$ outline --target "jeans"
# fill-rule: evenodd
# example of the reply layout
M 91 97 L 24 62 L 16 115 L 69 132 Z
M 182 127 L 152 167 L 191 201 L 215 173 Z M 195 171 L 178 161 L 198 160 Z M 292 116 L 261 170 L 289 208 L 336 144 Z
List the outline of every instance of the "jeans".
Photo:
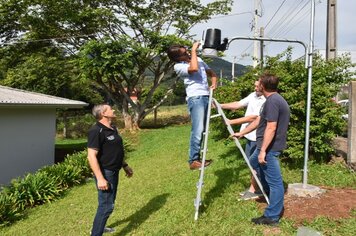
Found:
M 118 177 L 118 171 L 113 171 L 104 169 L 103 168 L 102 173 L 109 184 L 109 189 L 104 191 L 98 189 L 98 206 L 96 214 L 94 220 L 92 228 L 92 232 L 91 235 L 94 236 L 101 236 L 103 233 L 107 220 L 113 211 L 117 190 L 119 180 Z M 97 187 L 97 179 L 94 177 L 96 185 Z
M 209 96 L 197 96 L 188 98 L 188 108 L 191 119 L 192 125 L 190 137 L 189 156 L 189 164 L 196 160 L 200 160 L 200 152 L 202 140 L 203 133 L 205 129 L 206 119 L 209 100 Z
M 267 164 L 263 165 L 259 164 L 258 160 L 258 156 L 261 150 L 256 149 L 250 159 L 250 163 L 253 168 L 257 171 L 257 174 L 266 193 L 269 193 L 269 205 L 265 208 L 264 216 L 276 221 L 279 220 L 281 214 L 283 209 L 284 203 L 284 189 L 282 177 L 278 158 L 281 152 L 275 151 L 270 151 L 266 153 L 266 160 Z
M 247 142 L 245 148 L 245 153 L 248 158 L 250 158 L 254 152 L 256 148 L 257 144 L 257 142 L 256 141 L 252 141 L 247 139 Z

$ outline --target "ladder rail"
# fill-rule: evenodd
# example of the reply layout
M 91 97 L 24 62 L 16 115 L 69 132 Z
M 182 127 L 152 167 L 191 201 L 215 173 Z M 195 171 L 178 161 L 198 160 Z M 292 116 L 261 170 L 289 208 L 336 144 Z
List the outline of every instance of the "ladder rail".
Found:
M 211 108 L 213 93 L 213 89 L 210 89 L 209 96 L 208 111 L 207 109 L 206 121 L 203 147 L 202 157 L 201 164 L 199 181 L 197 185 L 198 190 L 197 191 L 197 195 L 195 201 L 195 214 L 194 219 L 196 220 L 198 219 L 200 203 L 201 201 L 201 196 L 203 183 L 206 157 L 207 151 L 208 138 L 210 121 Z
M 233 139 L 236 145 L 240 151 L 253 176 L 256 181 L 256 182 L 263 194 L 266 200 L 267 204 L 269 204 L 269 200 L 266 193 L 265 192 L 262 185 L 257 176 L 250 163 L 248 158 L 245 153 L 238 139 L 239 138 L 233 137 Z M 230 124 L 228 124 L 228 120 L 225 115 L 222 109 L 220 104 L 218 103 L 216 99 L 213 99 L 213 102 L 218 112 L 221 116 L 224 122 L 225 123 L 230 134 L 231 135 L 235 134 Z
M 208 139 L 209 133 L 210 119 L 216 117 L 221 116 L 230 134 L 230 135 L 234 135 L 234 131 L 231 126 L 227 121 L 228 121 L 222 109 L 220 104 L 213 97 L 213 90 L 210 88 L 208 109 L 206 117 L 206 122 L 203 141 L 202 156 L 200 172 L 199 180 L 197 184 L 197 193 L 195 201 L 194 200 L 195 212 L 194 219 L 197 220 L 199 216 L 199 210 L 201 203 L 201 197 L 204 177 L 205 165 L 206 158 L 207 152 Z M 245 153 L 237 137 L 233 137 L 235 144 L 238 148 L 242 155 L 254 178 L 256 182 L 263 194 L 266 200 L 267 204 L 269 204 L 269 200 L 267 195 L 264 190 L 262 185 L 257 176 L 250 163 L 248 158 Z M 218 114 L 211 116 L 211 109 L 213 103 L 218 112 Z

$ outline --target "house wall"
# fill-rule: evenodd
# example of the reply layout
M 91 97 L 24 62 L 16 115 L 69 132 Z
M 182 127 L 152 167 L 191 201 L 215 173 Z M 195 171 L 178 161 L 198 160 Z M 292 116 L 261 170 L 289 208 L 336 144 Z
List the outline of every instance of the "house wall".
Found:
M 10 180 L 17 177 L 22 176 L 26 173 L 33 172 L 46 165 L 50 165 L 54 163 L 55 127 L 55 123 L 56 117 L 55 108 L 0 108 L 0 185 L 10 183 Z

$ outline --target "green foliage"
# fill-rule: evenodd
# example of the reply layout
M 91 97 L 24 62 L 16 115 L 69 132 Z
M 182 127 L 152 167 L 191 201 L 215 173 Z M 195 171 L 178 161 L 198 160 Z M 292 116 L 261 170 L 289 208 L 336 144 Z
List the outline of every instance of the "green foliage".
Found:
M 2 226 L 10 224 L 10 222 L 12 222 L 18 219 L 21 215 L 19 208 L 16 205 L 16 198 L 13 196 L 15 195 L 0 193 L 0 226 Z
M 57 134 L 61 133 L 64 127 L 66 127 L 66 138 L 70 138 L 73 139 L 77 138 L 86 137 L 89 129 L 96 122 L 94 118 L 91 114 L 80 114 L 78 115 L 74 114 L 73 116 L 67 117 L 65 121 L 62 119 L 58 119 L 56 128 L 57 130 Z
M 170 74 L 173 63 L 169 61 L 165 53 L 166 49 L 173 43 L 189 44 L 193 36 L 189 34 L 190 28 L 201 22 L 208 20 L 212 15 L 225 14 L 231 10 L 232 0 L 221 0 L 206 4 L 193 0 L 166 0 L 162 1 L 150 0 L 146 1 L 138 0 L 93 0 L 83 1 L 79 0 L 65 1 L 42 0 L 8 1 L 1 0 L 0 9 L 0 23 L 3 27 L 0 31 L 0 36 L 6 42 L 26 42 L 35 53 L 41 52 L 45 48 L 60 48 L 63 55 L 48 57 L 48 68 L 44 67 L 45 58 L 50 55 L 34 55 L 29 58 L 23 58 L 22 52 L 10 53 L 6 64 L 0 63 L 0 79 L 7 78 L 7 84 L 21 84 L 19 79 L 26 78 L 32 91 L 47 90 L 75 91 L 70 96 L 87 94 L 84 101 L 97 96 L 91 92 L 92 85 L 101 94 L 105 95 L 119 107 L 124 117 L 127 128 L 138 128 L 143 118 L 149 113 L 153 111 L 153 106 L 160 106 L 166 98 L 158 100 L 155 91 L 168 81 L 175 80 Z M 80 50 L 80 69 L 76 63 L 73 71 L 68 69 Z M 175 86 L 175 82 L 158 93 L 170 94 Z M 139 99 L 139 103 L 134 103 L 130 96 L 135 89 Z M 149 84 L 145 96 L 140 96 L 145 84 Z M 72 87 L 64 86 L 68 90 L 61 90 L 63 84 L 69 80 Z M 76 76 L 81 68 L 81 80 L 73 80 Z M 72 55 L 69 60 L 61 61 L 64 56 Z M 153 75 L 148 79 L 147 74 Z
M 36 174 L 28 174 L 23 178 L 19 178 L 12 181 L 9 190 L 10 194 L 12 194 L 16 200 L 16 204 L 19 209 L 23 210 L 29 207 L 32 207 L 36 205 L 40 205 L 46 202 L 49 202 L 54 199 L 60 195 L 61 190 L 57 188 L 56 181 L 53 179 L 48 177 L 46 173 L 39 172 Z
M 90 84 L 88 81 L 78 80 L 79 73 L 77 64 L 73 57 L 64 56 L 65 51 L 52 47 L 47 47 L 43 45 L 36 45 L 40 48 L 34 49 L 31 45 L 23 44 L 19 44 L 15 46 L 10 46 L 0 49 L 1 75 L 0 80 L 0 84 L 6 86 L 57 96 L 85 101 L 91 103 L 96 103 L 102 101 L 100 94 L 93 92 Z
M 309 221 L 298 222 L 288 217 L 283 217 L 278 227 L 255 226 L 250 219 L 262 215 L 265 204 L 254 201 L 238 201 L 238 194 L 249 186 L 250 174 L 246 164 L 232 140 L 228 142 L 209 139 L 207 158 L 215 161 L 204 172 L 204 186 L 202 190 L 202 204 L 200 208 L 198 221 L 194 221 L 194 208 L 193 201 L 196 196 L 196 183 L 199 177 L 199 172 L 189 170 L 187 162 L 188 157 L 189 135 L 191 126 L 187 124 L 170 126 L 159 129 L 142 130 L 132 135 L 137 139 L 138 146 L 131 154 L 129 163 L 134 171 L 134 176 L 129 179 L 125 178 L 124 173 L 120 173 L 120 185 L 114 212 L 110 217 L 107 223 L 108 227 L 114 227 L 119 235 L 215 235 L 219 236 L 228 235 L 296 235 L 298 227 L 302 225 L 319 231 L 324 235 L 335 235 L 352 236 L 356 235 L 356 220 L 355 209 L 350 213 L 350 217 L 336 219 L 320 216 L 313 220 Z M 0 229 L 0 235 L 6 236 L 19 235 L 85 235 L 90 231 L 97 204 L 97 196 L 95 185 L 92 181 L 69 190 L 61 200 L 32 209 L 22 221 Z M 313 185 L 350 189 L 355 189 L 356 174 L 343 166 L 312 162 L 309 171 L 310 176 L 309 181 Z M 281 165 L 284 180 L 286 184 L 299 182 L 302 174 L 299 167 L 290 165 L 283 159 Z M 176 115 L 178 111 L 170 111 L 171 115 Z M 185 107 L 179 106 L 179 113 Z M 343 204 L 343 199 L 338 200 Z
M 5 186 L 0 193 L 0 225 L 6 225 L 16 220 L 24 215 L 26 209 L 52 201 L 59 197 L 70 187 L 84 182 L 86 178 L 91 176 L 91 171 L 86 159 L 86 152 L 80 152 L 66 158 L 63 163 L 45 167 L 33 174 L 28 174 L 23 178 L 14 179 L 9 186 Z
M 330 144 L 333 138 L 338 135 L 342 134 L 345 121 L 341 119 L 342 110 L 332 99 L 337 93 L 342 85 L 351 79 L 352 74 L 349 70 L 352 64 L 350 58 L 346 56 L 340 57 L 334 60 L 325 61 L 317 54 L 313 61 L 312 91 L 312 99 L 310 119 L 310 150 L 311 158 L 318 160 L 326 160 L 333 153 L 333 149 Z M 304 62 L 300 60 L 294 61 L 291 60 L 291 49 L 275 57 L 268 58 L 264 69 L 275 74 L 280 78 L 279 91 L 281 95 L 285 98 L 290 106 L 291 112 L 290 126 L 288 132 L 288 148 L 284 153 L 288 156 L 294 159 L 301 160 L 304 154 L 305 131 L 306 115 L 307 83 L 308 77 L 307 70 L 304 66 Z M 220 103 L 236 101 L 246 96 L 253 91 L 253 82 L 258 78 L 256 75 L 257 70 L 251 70 L 240 78 L 233 84 L 229 84 L 223 88 L 218 88 L 215 96 Z M 240 113 L 232 112 L 226 112 L 228 118 L 234 118 L 237 116 L 244 116 Z M 216 132 L 221 136 L 221 131 Z M 220 126 L 219 129 L 224 129 Z

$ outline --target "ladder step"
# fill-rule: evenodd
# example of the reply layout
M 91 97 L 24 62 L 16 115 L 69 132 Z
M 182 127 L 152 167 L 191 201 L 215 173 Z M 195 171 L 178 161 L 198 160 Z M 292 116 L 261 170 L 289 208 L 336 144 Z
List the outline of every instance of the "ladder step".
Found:
M 218 114 L 217 114 L 210 116 L 211 120 L 213 118 L 220 117 L 222 115 Z
M 199 204 L 197 204 L 197 199 L 194 200 L 194 205 L 195 207 L 200 206 L 202 205 L 202 201 L 199 201 Z

